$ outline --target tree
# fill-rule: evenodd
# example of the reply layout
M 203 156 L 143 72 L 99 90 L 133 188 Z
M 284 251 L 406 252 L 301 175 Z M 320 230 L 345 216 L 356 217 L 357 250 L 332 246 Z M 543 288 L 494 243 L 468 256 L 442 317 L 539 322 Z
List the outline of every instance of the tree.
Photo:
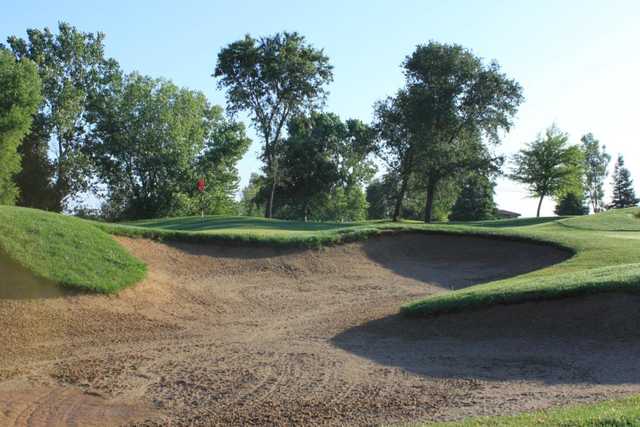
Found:
M 42 120 L 42 115 L 36 114 L 34 118 L 35 122 L 32 126 L 32 130 L 28 133 L 19 146 L 18 151 L 21 158 L 21 168 L 14 178 L 20 192 L 17 202 L 18 206 L 26 206 L 49 211 L 59 210 L 59 201 L 56 195 L 51 179 L 56 168 L 48 156 L 48 135 L 42 134 L 43 128 L 38 121 Z
M 366 199 L 361 187 L 375 174 L 375 167 L 368 157 L 374 146 L 373 130 L 359 120 L 348 120 L 344 123 L 336 114 L 312 112 L 309 116 L 299 116 L 291 119 L 288 125 L 288 137 L 283 146 L 281 180 L 278 190 L 280 201 L 275 205 L 279 216 L 302 219 L 349 221 L 366 219 Z
M 332 80 L 332 68 L 322 50 L 318 50 L 307 44 L 304 37 L 296 33 L 283 32 L 270 37 L 264 37 L 257 40 L 248 35 L 243 39 L 232 43 L 220 51 L 214 74 L 219 79 L 217 87 L 227 89 L 227 109 L 233 113 L 240 111 L 248 111 L 255 126 L 263 141 L 262 159 L 265 163 L 265 171 L 270 183 L 269 197 L 267 198 L 265 217 L 272 217 L 275 194 L 280 172 L 279 164 L 284 128 L 289 118 L 310 112 L 324 103 L 326 95 L 325 85 Z
M 392 218 L 395 206 L 395 196 L 397 192 L 397 177 L 391 174 L 386 174 L 380 178 L 375 179 L 366 187 L 366 200 L 368 204 L 367 219 L 383 219 Z
M 67 23 L 61 22 L 58 27 L 58 33 L 54 34 L 47 28 L 42 30 L 28 29 L 26 40 L 14 36 L 8 38 L 8 43 L 17 59 L 30 59 L 37 65 L 39 74 L 43 84 L 43 101 L 38 111 L 39 118 L 33 123 L 39 127 L 32 127 L 31 143 L 51 144 L 51 151 L 40 148 L 32 148 L 31 153 L 53 152 L 53 174 L 46 179 L 52 182 L 54 194 L 50 197 L 55 200 L 54 210 L 62 210 L 70 199 L 89 188 L 91 173 L 91 166 L 83 149 L 84 137 L 91 126 L 87 121 L 88 112 L 94 96 L 104 89 L 113 76 L 118 76 L 118 66 L 115 60 L 104 58 L 103 33 L 83 33 Z M 42 164 L 40 156 L 31 157 L 25 156 L 24 161 L 32 160 L 41 163 L 34 165 L 23 165 L 24 170 L 39 173 L 47 171 Z M 37 180 L 42 178 L 38 176 L 24 176 L 21 182 L 28 182 L 32 179 Z M 24 188 L 24 192 L 30 189 Z
M 247 150 L 250 142 L 246 136 L 242 124 L 226 120 L 220 107 L 210 105 L 202 93 L 178 87 L 169 81 L 147 77 L 134 73 L 123 78 L 100 102 L 101 109 L 96 116 L 96 125 L 91 134 L 89 147 L 100 178 L 107 187 L 107 209 L 109 216 L 119 218 L 141 218 L 199 214 L 202 210 L 209 214 L 236 213 L 234 197 L 238 183 L 236 163 Z M 196 188 L 196 182 L 201 178 L 205 178 L 206 190 L 202 195 Z
M 495 218 L 496 205 L 494 201 L 495 183 L 486 175 L 474 173 L 464 179 L 461 191 L 455 202 L 449 215 L 449 219 L 453 221 L 461 221 L 486 220 Z
M 263 211 L 260 197 L 260 191 L 265 185 L 263 177 L 256 173 L 252 173 L 250 177 L 249 182 L 242 192 L 240 204 L 240 214 L 246 216 L 259 216 Z
M 611 157 L 606 151 L 606 146 L 600 147 L 600 143 L 590 132 L 581 138 L 582 148 L 584 156 L 585 185 L 588 198 L 593 212 L 596 213 L 604 209 L 604 201 L 603 203 L 604 193 L 603 187 L 607 174 L 607 170 Z
M 41 83 L 34 63 L 28 60 L 16 60 L 10 52 L 0 47 L 0 204 L 14 204 L 18 196 L 18 189 L 14 180 L 15 175 L 20 169 L 20 157 L 18 148 L 24 137 L 28 132 L 32 122 L 32 117 L 41 102 Z
M 487 143 L 499 144 L 501 131 L 508 131 L 522 98 L 520 85 L 500 72 L 500 68 L 495 61 L 487 65 L 470 51 L 460 46 L 431 42 L 426 45 L 421 45 L 404 61 L 403 66 L 407 84 L 407 101 L 403 106 L 409 111 L 401 116 L 407 121 L 405 126 L 416 147 L 416 160 L 426 193 L 424 216 L 425 223 L 432 220 L 434 202 L 438 187 L 443 181 L 457 178 L 473 170 L 490 170 L 499 167 L 500 159 L 491 155 Z
M 297 117 L 290 121 L 288 128 L 289 137 L 284 145 L 282 160 L 282 186 L 281 191 L 288 206 L 286 217 L 297 218 L 307 220 L 313 215 L 317 218 L 319 211 L 328 205 L 330 192 L 337 183 L 340 177 L 337 163 L 334 162 L 333 154 L 337 151 L 339 142 L 345 138 L 347 129 L 336 115 L 312 113 L 311 117 Z
M 625 167 L 623 155 L 619 154 L 614 168 L 613 181 L 613 196 L 611 204 L 607 207 L 611 209 L 632 207 L 637 206 L 640 200 L 636 197 L 632 179 L 629 170 Z
M 564 216 L 565 215 L 587 215 L 589 212 L 589 207 L 585 203 L 585 199 L 581 192 L 571 191 L 563 195 L 556 206 L 555 211 L 556 215 Z
M 397 206 L 398 187 L 400 186 L 400 180 L 397 175 L 390 171 L 377 180 L 373 181 L 367 189 L 367 201 L 369 205 L 369 219 L 391 218 Z M 424 214 L 426 195 L 424 189 L 424 183 L 418 174 L 412 174 L 407 184 L 399 217 L 414 220 L 424 219 Z M 460 182 L 454 178 L 449 178 L 442 181 L 438 187 L 434 202 L 432 216 L 433 220 L 442 221 L 447 219 L 460 191 Z
M 388 177 L 393 177 L 397 184 L 393 196 L 394 201 L 391 217 L 394 222 L 398 221 L 401 215 L 403 201 L 408 190 L 408 185 L 415 168 L 416 154 L 416 139 L 409 136 L 408 97 L 406 90 L 400 90 L 395 97 L 389 97 L 382 101 L 377 102 L 374 107 L 375 115 L 375 122 L 374 127 L 377 133 L 379 145 L 377 149 L 379 157 L 385 162 L 390 173 Z M 388 186 L 391 181 L 388 181 L 386 189 L 394 188 Z
M 515 166 L 511 175 L 512 179 L 527 185 L 531 196 L 539 198 L 537 212 L 539 218 L 543 199 L 548 196 L 554 196 L 559 197 L 581 186 L 583 158 L 582 152 L 578 146 L 572 146 L 568 144 L 568 136 L 553 125 L 545 131 L 545 135 L 539 135 L 537 139 L 515 155 L 513 159 Z

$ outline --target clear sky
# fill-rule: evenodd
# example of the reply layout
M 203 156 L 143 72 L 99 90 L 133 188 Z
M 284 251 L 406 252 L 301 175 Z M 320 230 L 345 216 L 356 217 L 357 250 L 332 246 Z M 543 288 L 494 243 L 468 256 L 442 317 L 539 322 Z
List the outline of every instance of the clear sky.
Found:
M 371 121 L 373 102 L 395 92 L 404 83 L 399 63 L 419 44 L 433 40 L 462 44 L 487 60 L 496 59 L 506 73 L 523 84 L 526 100 L 520 109 L 514 128 L 505 138 L 500 151 L 509 156 L 554 122 L 577 143 L 581 135 L 590 131 L 605 144 L 612 155 L 622 152 L 633 175 L 640 184 L 640 151 L 637 124 L 640 119 L 640 1 L 596 0 L 532 1 L 401 1 L 335 1 L 307 2 L 285 1 L 107 1 L 101 2 L 6 0 L 0 15 L 0 40 L 14 34 L 24 36 L 27 28 L 56 27 L 58 21 L 64 20 L 84 31 L 102 31 L 106 33 L 107 54 L 117 59 L 125 71 L 136 71 L 153 76 L 169 78 L 177 84 L 204 91 L 213 103 L 224 104 L 224 94 L 217 90 L 212 74 L 218 50 L 247 33 L 258 36 L 285 30 L 301 32 L 316 47 L 323 48 L 334 66 L 335 77 L 326 109 L 344 117 Z M 528 198 L 524 187 L 502 178 L 496 190 L 496 200 L 501 207 L 534 216 L 536 202 Z M 257 157 L 260 142 L 256 141 L 239 165 L 243 186 L 260 165 Z M 552 214 L 554 203 L 548 200 L 543 207 L 544 214 Z

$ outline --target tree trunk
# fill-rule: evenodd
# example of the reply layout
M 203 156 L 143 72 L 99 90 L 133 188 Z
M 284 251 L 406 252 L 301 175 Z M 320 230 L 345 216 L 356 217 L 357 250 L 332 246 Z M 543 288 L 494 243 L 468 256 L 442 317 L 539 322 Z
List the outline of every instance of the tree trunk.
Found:
M 58 146 L 57 169 L 57 179 L 54 188 L 55 188 L 56 202 L 56 207 L 60 213 L 63 209 L 63 201 L 66 196 L 65 191 L 65 186 L 66 188 L 64 177 L 65 173 L 63 163 L 63 145 L 61 139 L 58 133 Z
M 406 192 L 406 188 L 408 184 L 408 178 L 403 178 L 402 181 L 400 190 L 398 196 L 397 195 L 392 221 L 396 223 L 399 219 L 401 211 L 403 200 Z
M 538 219 L 540 217 L 540 213 L 542 202 L 544 198 L 544 195 L 542 195 L 539 200 L 538 206 L 537 209 L 537 215 Z
M 268 218 L 272 218 L 273 212 L 273 208 L 274 198 L 276 187 L 276 178 L 277 177 L 273 176 L 269 199 L 268 199 L 266 208 L 265 217 Z
M 424 223 L 432 223 L 432 215 L 433 205 L 435 193 L 435 189 L 436 185 L 430 178 L 427 185 L 425 212 Z

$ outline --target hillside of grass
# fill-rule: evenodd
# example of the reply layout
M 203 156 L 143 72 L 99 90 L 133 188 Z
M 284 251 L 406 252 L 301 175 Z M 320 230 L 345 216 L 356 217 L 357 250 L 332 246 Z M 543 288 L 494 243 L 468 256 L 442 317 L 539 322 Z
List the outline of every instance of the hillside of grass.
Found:
M 412 232 L 463 234 L 538 242 L 565 249 L 573 253 L 573 257 L 562 263 L 523 275 L 433 296 L 404 305 L 400 310 L 407 316 L 423 316 L 495 305 L 613 291 L 636 291 L 640 282 L 640 231 L 633 231 L 639 209 L 612 211 L 586 217 L 550 218 L 531 218 L 461 223 L 426 224 L 410 221 L 395 223 L 380 221 L 352 223 L 328 223 L 270 220 L 261 218 L 222 216 L 191 217 L 147 220 L 118 224 L 100 223 L 24 209 L 4 207 L 0 213 L 1 229 L 5 235 L 0 242 L 0 248 L 38 275 L 66 285 L 107 292 L 114 292 L 142 278 L 144 267 L 131 257 L 102 230 L 112 234 L 156 239 L 313 247 L 359 240 L 382 234 Z M 81 260 L 66 268 L 59 267 L 75 257 Z M 34 253 L 47 254 L 41 257 L 28 256 Z M 22 244 L 27 237 L 31 239 L 28 244 Z M 38 230 L 35 235 L 29 231 L 33 228 Z
M 423 426 L 446 427 L 528 427 L 532 426 L 541 427 L 553 427 L 557 426 L 576 427 L 591 427 L 636 426 L 640 425 L 640 396 L 634 396 L 629 398 L 607 401 L 596 404 L 579 405 L 532 412 L 514 416 L 482 417 L 466 419 L 458 422 L 451 422 L 426 424 Z
M 121 224 L 151 229 L 157 229 L 192 232 L 197 231 L 210 234 L 223 233 L 236 233 L 240 232 L 251 233 L 266 231 L 276 233 L 280 232 L 288 234 L 293 233 L 311 233 L 321 231 L 333 231 L 341 229 L 345 229 L 364 224 L 368 222 L 358 223 L 307 222 L 240 216 L 219 216 L 164 218 L 160 219 L 142 220 L 121 223 Z
M 640 286 L 640 232 L 634 232 L 632 228 L 638 218 L 639 209 L 616 210 L 584 217 L 527 218 L 459 223 L 425 224 L 413 221 L 394 223 L 381 221 L 354 223 L 328 223 L 300 222 L 241 217 L 197 217 L 151 220 L 122 224 L 100 224 L 104 229 L 115 234 L 163 239 L 257 243 L 272 245 L 298 245 L 310 247 L 365 239 L 376 235 L 400 232 L 414 232 L 460 234 L 543 243 L 567 250 L 574 255 L 566 261 L 528 274 L 432 296 L 405 305 L 400 309 L 406 316 L 426 316 L 455 311 L 480 308 L 498 304 L 507 304 L 546 299 L 553 299 L 601 292 L 622 291 L 636 292 Z
M 141 280 L 147 271 L 145 265 L 129 254 L 108 234 L 87 222 L 76 218 L 32 209 L 4 206 L 0 206 L 0 253 L 29 270 L 37 276 L 51 281 L 64 287 L 101 293 L 114 293 Z
M 626 209 L 617 209 L 604 212 L 597 215 L 579 216 L 568 218 L 561 221 L 560 224 L 570 228 L 585 230 L 600 231 L 640 231 L 640 208 L 628 208 Z
M 404 305 L 401 310 L 406 316 L 425 316 L 467 309 L 474 309 L 499 304 L 508 304 L 547 299 L 553 299 L 597 293 L 618 291 L 635 292 L 640 291 L 640 233 L 631 230 L 621 231 L 599 231 L 615 227 L 614 222 L 620 223 L 629 214 L 633 215 L 639 210 L 633 209 L 621 212 L 613 211 L 587 217 L 574 217 L 530 226 L 514 227 L 505 227 L 493 231 L 499 235 L 516 236 L 538 240 L 571 249 L 574 253 L 573 257 L 561 263 L 523 275 L 433 296 Z M 567 227 L 566 222 L 577 220 L 582 224 L 589 224 L 589 228 Z
M 382 221 L 372 221 L 348 223 L 308 222 L 291 221 L 251 217 L 229 216 L 204 216 L 142 220 L 130 222 L 110 223 L 93 222 L 91 223 L 109 233 L 131 237 L 140 237 L 161 240 L 174 240 L 194 242 L 218 242 L 310 247 L 341 243 L 354 240 L 361 240 L 380 233 L 391 223 Z

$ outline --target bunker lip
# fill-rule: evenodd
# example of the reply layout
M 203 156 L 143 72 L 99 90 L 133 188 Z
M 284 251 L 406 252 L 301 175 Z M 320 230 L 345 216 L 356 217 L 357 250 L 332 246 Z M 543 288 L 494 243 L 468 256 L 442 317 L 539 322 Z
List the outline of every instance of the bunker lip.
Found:
M 618 357 L 632 360 L 636 345 L 631 341 L 601 344 L 597 336 L 578 336 L 564 355 L 558 350 L 564 339 L 535 335 L 535 326 L 520 328 L 527 316 L 469 314 L 448 324 L 446 316 L 411 324 L 396 315 L 401 304 L 431 294 L 529 271 L 563 260 L 570 255 L 558 249 L 529 243 L 452 235 L 412 233 L 383 236 L 365 241 L 316 249 L 251 248 L 219 244 L 163 243 L 142 239 L 116 238 L 125 247 L 149 266 L 149 275 L 142 283 L 115 296 L 81 295 L 73 298 L 21 301 L 0 300 L 0 342 L 10 343 L 0 356 L 0 419 L 0 425 L 16 419 L 16 411 L 25 405 L 35 405 L 45 414 L 48 401 L 24 403 L 20 393 L 12 394 L 14 383 L 48 382 L 47 388 L 78 389 L 99 397 L 112 408 L 125 401 L 134 404 L 130 423 L 149 416 L 134 408 L 154 408 L 154 414 L 171 425 L 283 425 L 367 425 L 488 415 L 487 407 L 512 412 L 542 408 L 577 400 L 590 401 L 638 390 L 638 383 L 628 383 L 598 362 Z M 57 404 L 55 414 L 48 418 L 54 426 L 58 413 L 71 417 L 88 414 L 85 401 Z M 502 337 L 503 322 L 515 323 Z M 573 310 L 569 304 L 557 311 Z M 551 319 L 545 328 L 554 331 Z M 536 319 L 546 319 L 544 311 Z
M 36 276 L 27 269 L 11 259 L 7 255 L 0 251 L 0 299 L 14 299 L 18 300 L 29 299 L 56 298 L 74 294 L 75 293 L 50 281 Z

